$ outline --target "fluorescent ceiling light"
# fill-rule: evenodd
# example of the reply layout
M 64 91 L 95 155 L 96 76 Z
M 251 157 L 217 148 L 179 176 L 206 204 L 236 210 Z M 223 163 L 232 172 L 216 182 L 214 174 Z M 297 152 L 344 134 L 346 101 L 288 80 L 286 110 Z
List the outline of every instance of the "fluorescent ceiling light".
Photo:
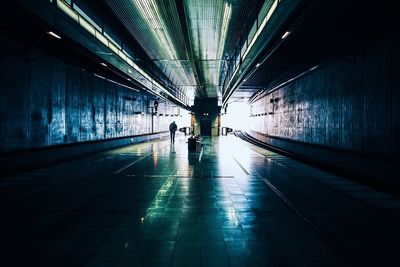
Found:
M 281 38 L 284 39 L 291 33 L 290 31 L 286 31 Z
M 93 34 L 92 30 L 94 30 L 94 34 L 98 40 L 110 49 L 123 60 L 127 63 L 137 71 L 146 79 L 152 84 L 151 88 L 147 87 L 142 88 L 151 92 L 162 98 L 168 100 L 159 93 L 164 92 L 171 97 L 182 104 L 187 106 L 187 104 L 177 98 L 171 93 L 161 85 L 158 83 L 149 75 L 132 61 L 132 59 L 111 42 L 114 42 L 111 38 L 104 35 L 99 31 L 97 30 L 95 26 L 91 27 L 85 27 L 80 23 L 81 26 L 88 31 Z M 57 6 L 68 15 L 77 22 L 86 20 L 74 10 L 68 4 L 64 3 L 64 0 L 57 0 Z M 151 23 L 153 18 L 154 21 L 154 16 L 159 17 L 158 6 L 156 11 L 145 11 L 151 14 L 148 19 Z M 155 4 L 155 0 L 143 0 L 142 2 L 149 7 L 148 4 L 151 2 L 153 8 Z M 180 61 L 174 61 L 176 65 L 182 66 Z M 99 64 L 106 67 L 108 67 L 106 63 L 102 62 Z M 95 76 L 108 80 L 108 79 L 96 74 Z M 58 37 L 55 36 L 49 32 L 47 33 L 57 38 L 62 38 L 57 35 Z M 137 89 L 132 88 L 121 84 L 121 85 L 137 91 Z M 168 43 L 172 43 L 168 34 Z M 112 53 L 97 52 L 112 55 L 114 54 Z M 128 69 L 128 73 L 132 74 L 132 70 Z M 157 27 L 152 30 L 160 30 Z M 156 23 L 156 27 L 160 25 L 159 23 Z M 161 42 L 163 48 L 165 44 Z M 84 21 L 89 23 L 93 20 L 88 21 Z M 174 47 L 173 51 L 177 51 Z M 117 83 L 111 80 L 109 80 L 112 82 Z M 136 1 L 141 1 L 137 0 L 133 0 Z M 177 58 L 173 58 L 174 60 Z
M 57 39 L 61 39 L 61 37 L 55 33 L 51 31 L 49 31 L 46 33 L 53 37 Z
M 257 30 L 255 35 L 253 36 L 252 40 L 248 46 L 242 58 L 243 61 L 258 38 L 261 33 L 277 7 L 278 3 L 278 0 L 275 0 L 271 6 L 265 17 Z
M 146 28 L 146 38 L 149 38 L 153 44 L 152 46 L 159 51 L 160 55 L 167 63 L 162 63 L 158 58 L 155 63 L 160 67 L 172 70 L 169 75 L 175 85 L 181 84 L 188 85 L 195 83 L 192 72 L 188 70 L 186 71 L 178 71 L 181 70 L 185 70 L 185 64 L 180 57 L 178 51 L 179 51 L 175 45 L 176 41 L 174 38 L 176 34 L 172 23 L 168 17 L 169 11 L 165 10 L 167 4 L 157 0 L 131 0 L 137 13 L 144 23 L 144 28 Z M 168 92 L 167 94 L 175 98 Z
M 71 9 L 70 5 L 69 5 L 63 1 L 62 0 L 58 0 L 57 2 L 57 6 L 68 15 L 74 20 L 78 22 L 79 16 L 73 9 Z
M 95 76 L 102 79 L 106 79 L 106 78 L 100 75 L 96 74 L 93 75 Z
M 132 0 L 133 4 L 141 17 L 148 26 L 149 32 L 152 36 L 153 40 L 157 42 L 157 47 L 163 51 L 166 58 L 173 60 L 177 60 L 178 56 L 176 52 L 177 50 L 174 45 L 173 39 L 169 33 L 167 24 L 164 20 L 164 18 L 156 0 Z
M 223 0 L 224 1 L 206 0 L 202 1 L 196 0 L 184 0 L 185 11 L 188 19 L 188 29 L 190 32 L 190 41 L 192 46 L 193 56 L 195 60 L 200 60 L 197 66 L 197 71 L 202 74 L 202 78 L 200 82 L 208 88 L 218 87 L 221 74 L 221 70 L 225 63 L 224 58 L 224 49 L 228 34 L 229 24 L 232 14 L 232 6 L 231 1 Z
M 272 3 L 272 4 L 266 15 L 257 30 L 251 41 L 248 45 L 242 57 L 242 61 L 244 61 L 252 47 L 256 41 L 274 12 L 276 9 L 280 1 L 276 0 Z M 240 65 L 235 68 L 235 69 L 229 80 L 227 85 L 225 89 L 229 87 L 236 73 L 239 69 L 239 67 Z
M 139 92 L 139 90 L 137 90 L 137 89 L 124 84 L 118 82 L 107 78 L 95 73 L 94 76 L 105 80 L 110 82 L 124 87 L 130 89 L 134 91 Z
M 223 57 L 222 56 L 223 51 L 225 44 L 226 36 L 228 28 L 228 23 L 231 17 L 231 11 L 232 13 L 231 5 L 227 3 L 225 3 L 224 7 L 224 11 L 222 24 L 221 29 L 219 46 L 218 47 L 218 51 L 217 55 L 218 59 Z M 222 64 L 222 60 L 221 63 L 219 64 Z

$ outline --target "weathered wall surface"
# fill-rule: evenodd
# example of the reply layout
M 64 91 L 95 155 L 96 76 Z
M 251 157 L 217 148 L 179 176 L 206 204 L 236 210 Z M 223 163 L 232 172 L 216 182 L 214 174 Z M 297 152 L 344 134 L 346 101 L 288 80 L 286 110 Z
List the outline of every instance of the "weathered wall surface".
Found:
M 24 47 L 10 41 L 2 40 L 0 63 L 0 152 L 7 152 L 89 141 L 99 140 L 151 133 L 152 129 L 152 117 L 148 107 L 154 97 L 144 92 L 137 92 L 102 79 L 76 66 L 66 64 L 59 60 L 45 55 L 40 51 L 27 52 Z M 168 125 L 176 117 L 164 116 L 153 116 L 153 132 L 168 131 Z M 160 101 L 159 113 L 168 114 L 176 114 L 177 108 Z
M 370 154 L 398 155 L 400 148 L 400 94 L 399 86 L 400 54 L 398 49 L 400 42 L 398 35 L 388 35 L 384 40 L 376 41 L 361 52 L 332 62 L 319 68 L 257 101 L 253 106 L 252 111 L 254 115 L 262 114 L 264 115 L 251 117 L 253 130 L 272 136 L 284 138 L 309 144 L 315 144 L 330 148 L 347 150 Z
M 374 41 L 356 53 L 347 56 L 327 63 L 296 80 L 265 96 L 253 104 L 251 122 L 251 135 L 265 142 L 289 151 L 334 164 L 364 171 L 364 174 L 370 174 L 382 179 L 392 179 L 390 171 L 385 164 L 390 161 L 366 161 L 360 160 L 363 156 L 367 157 L 400 160 L 400 92 L 399 88 L 400 80 L 400 39 L 398 33 L 391 33 L 379 40 Z M 357 155 L 357 159 L 347 157 L 352 154 Z M 338 155 L 331 152 L 343 153 Z

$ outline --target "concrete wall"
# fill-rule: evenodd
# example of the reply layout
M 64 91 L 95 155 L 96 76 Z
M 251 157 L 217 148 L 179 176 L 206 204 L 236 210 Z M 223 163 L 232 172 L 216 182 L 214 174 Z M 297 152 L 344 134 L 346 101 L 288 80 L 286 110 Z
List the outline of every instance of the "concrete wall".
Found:
M 400 40 L 398 32 L 393 32 L 379 39 L 372 42 L 355 53 L 331 61 L 298 79 L 265 96 L 253 104 L 251 122 L 252 135 L 263 141 L 290 151 L 306 154 L 317 159 L 323 158 L 324 150 L 355 154 L 368 157 L 400 160 L 400 92 L 399 88 L 400 80 Z M 320 149 L 315 153 L 307 153 L 307 147 Z M 363 165 L 366 170 L 373 166 Z M 332 156 L 326 160 L 335 161 Z M 306 145 L 298 149 L 299 144 Z
M 90 73 L 76 66 L 67 64 L 46 54 L 41 51 L 21 46 L 17 43 L 7 40 L 1 40 L 0 50 L 0 152 L 24 151 L 35 148 L 42 148 L 57 145 L 79 143 L 87 141 L 103 140 L 151 133 L 151 117 L 148 106 L 153 97 L 147 93 L 134 91 L 99 78 Z M 176 117 L 154 116 L 154 132 L 168 131 L 168 125 Z M 167 103 L 160 101 L 159 112 L 166 114 L 176 114 L 176 108 Z M 134 114 L 141 111 L 145 114 Z

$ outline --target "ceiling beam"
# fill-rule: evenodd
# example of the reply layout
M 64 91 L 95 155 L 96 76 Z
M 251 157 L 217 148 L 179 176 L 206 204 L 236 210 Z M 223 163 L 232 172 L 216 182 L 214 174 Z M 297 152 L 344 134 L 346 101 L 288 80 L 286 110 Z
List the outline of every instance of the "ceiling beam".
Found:
M 197 86 L 196 91 L 196 95 L 202 96 L 203 97 L 207 97 L 207 93 L 205 87 L 201 82 L 199 78 L 198 71 L 196 67 L 195 60 L 193 55 L 193 51 L 189 35 L 188 24 L 186 17 L 186 14 L 184 5 L 183 0 L 176 0 L 176 5 L 178 12 L 180 22 L 185 43 L 186 50 L 187 52 L 187 56 L 191 65 L 193 71 Z

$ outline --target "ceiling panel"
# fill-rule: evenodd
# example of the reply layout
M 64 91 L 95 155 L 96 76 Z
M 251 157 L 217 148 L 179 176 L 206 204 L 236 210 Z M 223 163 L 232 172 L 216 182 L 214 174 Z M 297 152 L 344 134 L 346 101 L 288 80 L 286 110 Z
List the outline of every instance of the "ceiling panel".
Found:
M 233 53 L 234 44 L 245 26 L 245 21 L 255 0 L 162 0 L 105 0 L 108 5 L 159 68 L 166 74 L 172 84 L 185 90 L 187 96 L 193 100 L 194 96 L 212 97 L 221 95 L 221 84 L 223 80 L 227 61 Z M 180 17 L 179 8 L 183 8 L 185 17 Z M 186 26 L 187 32 L 182 31 L 182 22 Z
M 153 0 L 106 0 L 107 3 L 117 16 L 154 62 L 166 75 L 175 86 L 185 88 L 185 93 L 189 98 L 193 98 L 196 81 L 192 68 L 188 62 L 188 58 L 185 43 L 182 32 L 176 5 L 174 0 L 157 1 Z

